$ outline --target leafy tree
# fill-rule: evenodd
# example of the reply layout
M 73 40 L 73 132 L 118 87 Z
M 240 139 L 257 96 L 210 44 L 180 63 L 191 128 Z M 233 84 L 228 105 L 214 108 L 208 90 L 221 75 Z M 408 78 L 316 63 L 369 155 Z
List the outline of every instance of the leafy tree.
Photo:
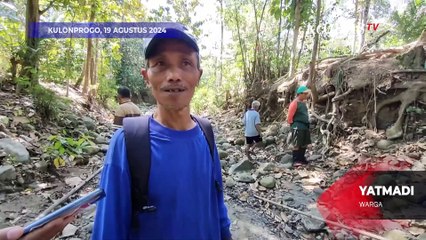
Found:
M 426 2 L 422 0 L 411 0 L 408 5 L 406 9 L 403 13 L 399 14 L 398 12 L 394 12 L 391 18 L 397 31 L 397 35 L 401 38 L 406 42 L 413 41 L 418 38 L 423 30 L 426 29 Z

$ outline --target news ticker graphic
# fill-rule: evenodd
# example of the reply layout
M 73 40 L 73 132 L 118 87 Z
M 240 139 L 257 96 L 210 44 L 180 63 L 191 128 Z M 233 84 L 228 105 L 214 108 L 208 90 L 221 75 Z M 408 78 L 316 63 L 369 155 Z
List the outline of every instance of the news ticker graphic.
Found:
M 163 34 L 167 37 L 167 29 L 170 28 L 188 31 L 182 24 L 171 22 L 91 22 L 87 23 L 75 22 L 36 22 L 31 24 L 31 29 L 29 32 L 29 36 L 33 38 L 151 38 L 156 34 Z
M 380 159 L 369 159 L 370 163 L 361 164 L 352 168 L 325 191 L 321 195 L 317 201 L 317 207 L 326 222 L 331 221 L 338 222 L 351 227 L 368 231 L 378 232 L 388 230 L 389 226 L 400 225 L 394 220 L 422 220 L 426 219 L 426 171 L 411 171 L 411 160 L 405 161 L 406 159 L 388 156 Z M 329 229 L 338 231 L 340 228 L 330 224 Z

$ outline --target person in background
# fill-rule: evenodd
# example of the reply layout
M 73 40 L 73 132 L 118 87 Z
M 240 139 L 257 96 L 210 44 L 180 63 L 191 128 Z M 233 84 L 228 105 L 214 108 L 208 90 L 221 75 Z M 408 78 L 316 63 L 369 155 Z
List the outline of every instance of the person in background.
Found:
M 250 109 L 246 111 L 242 120 L 245 128 L 245 132 L 246 144 L 245 153 L 249 160 L 251 161 L 253 160 L 250 155 L 255 153 L 251 150 L 255 148 L 255 147 L 259 147 L 262 143 L 262 139 L 260 115 L 258 112 L 260 106 L 260 102 L 256 100 L 252 102 L 251 107 Z
M 115 111 L 114 116 L 114 124 L 118 125 L 122 125 L 123 123 L 123 119 L 126 117 L 131 117 L 140 116 L 141 112 L 138 106 L 132 102 L 130 98 L 131 96 L 130 91 L 128 88 L 124 87 L 120 87 L 117 92 L 118 94 L 117 98 L 120 105 L 119 106 Z
M 308 109 L 306 104 L 306 100 L 310 97 L 310 90 L 305 86 L 301 86 L 296 90 L 297 98 L 290 103 L 288 114 L 288 118 L 287 120 L 290 125 L 292 130 L 291 137 L 291 144 L 293 147 L 293 165 L 296 166 L 309 163 L 308 162 L 305 157 L 306 150 L 311 141 L 309 129 L 309 120 Z

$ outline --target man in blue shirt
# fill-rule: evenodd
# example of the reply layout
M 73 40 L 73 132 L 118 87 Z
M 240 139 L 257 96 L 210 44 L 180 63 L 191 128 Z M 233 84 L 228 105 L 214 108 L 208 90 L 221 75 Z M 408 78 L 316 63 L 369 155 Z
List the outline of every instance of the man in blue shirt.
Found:
M 246 143 L 245 153 L 249 160 L 251 161 L 253 160 L 250 155 L 250 154 L 254 154 L 251 149 L 262 144 L 261 128 L 260 123 L 261 123 L 260 119 L 260 115 L 258 112 L 260 106 L 260 102 L 256 100 L 252 102 L 251 107 L 252 108 L 247 111 L 246 111 L 244 116 L 242 120 L 245 127 L 245 131 Z
M 170 29 L 166 31 L 172 38 L 156 35 L 148 45 L 145 51 L 146 67 L 141 72 L 157 103 L 157 107 L 153 115 L 150 119 L 151 163 L 149 182 L 149 194 L 150 200 L 156 207 L 156 211 L 139 213 L 137 217 L 139 225 L 136 229 L 132 227 L 132 212 L 130 172 L 127 160 L 126 147 L 123 129 L 117 130 L 111 140 L 107 154 L 101 179 L 100 186 L 106 193 L 106 197 L 98 203 L 92 239 L 96 240 L 105 239 L 121 240 L 126 239 L 231 239 L 230 224 L 222 192 L 216 189 L 214 180 L 218 179 L 222 186 L 221 168 L 216 146 L 214 150 L 214 161 L 212 161 L 208 143 L 197 123 L 191 118 L 189 105 L 202 74 L 200 66 L 199 49 L 195 40 L 191 35 L 183 31 L 175 29 Z

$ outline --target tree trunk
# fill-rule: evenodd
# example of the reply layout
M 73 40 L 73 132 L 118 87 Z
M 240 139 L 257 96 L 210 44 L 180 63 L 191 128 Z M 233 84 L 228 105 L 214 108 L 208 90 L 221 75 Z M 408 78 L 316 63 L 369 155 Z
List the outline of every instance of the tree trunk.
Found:
M 83 95 L 86 96 L 88 92 L 89 87 L 89 83 L 91 76 L 91 67 L 92 49 L 92 40 L 93 39 L 89 38 L 87 40 L 87 50 L 85 63 L 84 72 L 83 90 L 82 91 Z
M 281 33 L 282 17 L 282 10 L 283 4 L 283 0 L 280 0 L 280 14 L 278 30 L 277 43 L 277 54 L 276 59 L 279 60 L 280 58 L 280 49 Z M 277 67 L 278 73 L 280 68 L 279 64 L 279 61 L 277 61 L 278 66 Z
M 298 68 L 301 55 L 302 51 L 303 50 L 306 36 L 306 34 L 308 26 L 306 26 L 304 30 L 302 39 L 301 46 L 299 50 L 296 64 L 295 69 L 297 69 Z
M 365 0 L 365 4 L 362 16 L 361 29 L 360 43 L 358 51 L 359 52 L 361 51 L 364 45 L 365 39 L 365 32 L 368 19 L 370 3 L 370 0 Z
M 259 65 L 258 56 L 258 52 L 261 53 L 260 42 L 260 36 L 259 38 L 261 24 L 263 19 L 264 13 L 265 8 L 268 1 L 268 0 L 265 1 L 262 10 L 259 22 L 257 16 L 256 2 L 257 1 L 253 0 L 253 6 L 255 17 L 256 37 L 256 38 L 253 62 L 252 75 L 251 79 L 252 83 L 256 80 L 261 80 L 259 79 L 258 78 L 257 65 Z
M 93 73 L 92 68 L 93 68 L 92 64 L 93 52 L 92 47 L 93 49 L 93 42 L 91 38 L 87 38 L 87 47 L 86 64 L 84 76 L 83 90 L 82 92 L 84 96 L 88 96 L 89 86 L 92 78 Z M 90 18 L 89 22 L 94 22 L 95 18 L 95 15 L 96 7 L 95 3 L 92 3 L 91 8 Z
M 290 76 L 289 74 L 290 79 L 294 77 L 295 72 L 296 68 L 295 68 L 297 48 L 298 39 L 300 24 L 301 26 L 301 7 L 302 1 L 300 0 L 294 0 L 296 1 L 295 12 L 295 20 L 293 32 L 293 36 L 292 47 L 291 55 L 290 70 L 289 68 Z
M 241 37 L 239 21 L 239 17 L 237 8 L 234 9 L 236 23 L 237 27 L 237 31 L 240 48 L 242 57 L 243 65 L 244 79 L 247 80 L 248 77 L 247 68 L 245 54 L 245 50 L 243 46 L 243 43 Z M 246 86 L 248 86 L 246 80 L 245 82 Z
M 223 0 L 220 0 L 220 8 L 221 26 L 221 38 L 220 55 L 220 72 L 218 86 L 220 87 L 222 83 L 223 71 L 223 50 L 224 32 L 224 25 L 223 8 Z
M 352 54 L 355 54 L 356 52 L 356 46 L 358 34 L 359 17 L 358 10 L 359 4 L 359 0 L 355 0 L 355 16 L 354 33 L 354 39 L 352 49 Z
M 312 97 L 313 101 L 311 107 L 314 108 L 315 104 L 318 100 L 318 93 L 316 87 L 316 82 L 315 77 L 316 73 L 315 66 L 317 58 L 319 39 L 319 25 L 321 17 L 321 0 L 317 0 L 317 9 L 316 13 L 315 30 L 314 43 L 312 52 L 312 56 L 310 64 L 308 85 L 310 88 L 312 93 Z
M 26 44 L 25 54 L 24 56 L 22 70 L 20 75 L 25 77 L 29 80 L 32 85 L 38 84 L 38 76 L 37 71 L 38 73 L 39 57 L 38 51 L 39 43 L 39 39 L 30 36 L 35 33 L 34 24 L 35 23 L 39 22 L 40 15 L 39 8 L 39 0 L 27 0 L 26 15 L 26 34 L 25 38 Z
M 283 50 L 284 52 L 281 59 L 279 60 L 280 64 L 280 69 L 279 76 L 282 76 L 283 72 L 282 70 L 283 68 L 281 65 L 284 63 L 283 60 L 285 61 L 287 57 L 287 48 L 288 40 L 290 29 L 287 29 L 286 37 L 285 40 Z

